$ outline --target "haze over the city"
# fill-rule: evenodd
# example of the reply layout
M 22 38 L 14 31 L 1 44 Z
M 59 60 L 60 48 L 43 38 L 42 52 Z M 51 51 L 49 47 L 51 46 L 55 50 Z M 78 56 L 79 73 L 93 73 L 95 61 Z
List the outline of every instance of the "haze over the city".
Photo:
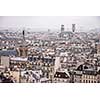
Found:
M 99 21 L 100 17 L 87 17 L 81 16 L 83 17 L 77 17 L 73 16 L 73 17 L 56 16 L 52 17 L 48 16 L 48 17 L 44 16 L 27 17 L 22 16 L 19 17 L 15 16 L 17 17 L 11 16 L 13 17 L 0 17 L 0 83 L 100 83 L 100 29 L 99 25 L 100 23 Z
M 20 28 L 22 27 L 27 28 L 31 28 L 46 29 L 60 29 L 60 25 L 63 24 L 65 25 L 65 29 L 68 30 L 72 29 L 71 28 L 71 24 L 75 23 L 77 27 L 76 29 L 79 30 L 87 30 L 97 28 L 99 28 L 100 24 L 100 17 L 94 16 L 1 16 L 0 19 L 0 28 Z

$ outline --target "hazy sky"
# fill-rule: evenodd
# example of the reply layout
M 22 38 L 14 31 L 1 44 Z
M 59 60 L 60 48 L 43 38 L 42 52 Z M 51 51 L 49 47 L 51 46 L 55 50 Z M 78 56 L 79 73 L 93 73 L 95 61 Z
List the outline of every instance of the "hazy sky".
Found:
M 60 25 L 63 24 L 64 24 L 66 29 L 70 29 L 71 28 L 71 24 L 75 23 L 78 30 L 79 29 L 84 29 L 99 28 L 100 26 L 100 17 L 96 16 L 92 17 L 94 16 L 83 17 L 85 16 L 80 17 L 82 16 L 78 17 L 80 16 L 72 16 L 74 17 L 70 16 L 8 16 L 10 17 L 6 16 L 1 16 L 0 19 L 0 27 L 8 28 L 9 27 L 13 27 L 17 28 L 18 26 L 18 28 L 22 27 L 37 28 L 41 28 L 56 29 L 60 29 Z

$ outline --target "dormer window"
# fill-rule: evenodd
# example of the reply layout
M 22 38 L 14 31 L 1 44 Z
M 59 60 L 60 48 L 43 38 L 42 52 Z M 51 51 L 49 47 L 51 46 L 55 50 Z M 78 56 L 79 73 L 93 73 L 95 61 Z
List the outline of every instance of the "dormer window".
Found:
M 60 77 L 62 75 L 59 74 L 58 76 Z

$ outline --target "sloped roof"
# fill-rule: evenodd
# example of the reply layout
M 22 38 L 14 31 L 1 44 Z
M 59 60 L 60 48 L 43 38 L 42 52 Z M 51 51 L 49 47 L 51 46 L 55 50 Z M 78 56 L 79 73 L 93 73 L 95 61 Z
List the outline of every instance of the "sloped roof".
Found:
M 54 76 L 56 78 L 66 78 L 64 79 L 68 78 L 69 78 L 69 77 L 66 72 L 62 72 L 58 71 L 60 72 L 56 72 Z
M 15 50 L 5 50 L 7 51 L 0 50 L 0 56 L 9 56 L 13 55 L 16 56 L 17 55 L 17 51 Z

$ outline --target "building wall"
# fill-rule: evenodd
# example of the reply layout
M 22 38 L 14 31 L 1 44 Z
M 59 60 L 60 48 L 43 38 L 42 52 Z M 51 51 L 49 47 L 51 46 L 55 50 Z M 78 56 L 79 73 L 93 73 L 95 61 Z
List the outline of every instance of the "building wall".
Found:
M 100 81 L 100 75 L 88 75 L 82 74 L 82 76 L 76 75 L 74 75 L 74 83 L 99 83 Z
M 74 75 L 74 83 L 81 83 L 82 81 L 82 76 L 78 75 Z
M 100 74 L 98 74 L 97 77 L 97 82 L 100 83 Z
M 69 83 L 70 81 L 69 77 L 68 79 L 60 78 L 54 78 L 53 81 L 53 83 Z
M 25 57 L 26 57 L 28 52 L 28 48 L 24 47 L 20 47 L 18 50 L 18 56 Z
M 10 63 L 9 57 L 5 56 L 1 56 L 1 65 L 5 67 L 9 67 L 9 61 Z
M 11 71 L 11 75 L 14 76 L 15 79 L 18 84 L 19 82 L 19 72 L 15 71 Z
M 97 46 L 97 54 L 100 54 L 100 44 L 97 44 L 96 48 Z
M 97 83 L 97 75 L 84 75 L 83 73 L 82 78 L 82 83 Z

